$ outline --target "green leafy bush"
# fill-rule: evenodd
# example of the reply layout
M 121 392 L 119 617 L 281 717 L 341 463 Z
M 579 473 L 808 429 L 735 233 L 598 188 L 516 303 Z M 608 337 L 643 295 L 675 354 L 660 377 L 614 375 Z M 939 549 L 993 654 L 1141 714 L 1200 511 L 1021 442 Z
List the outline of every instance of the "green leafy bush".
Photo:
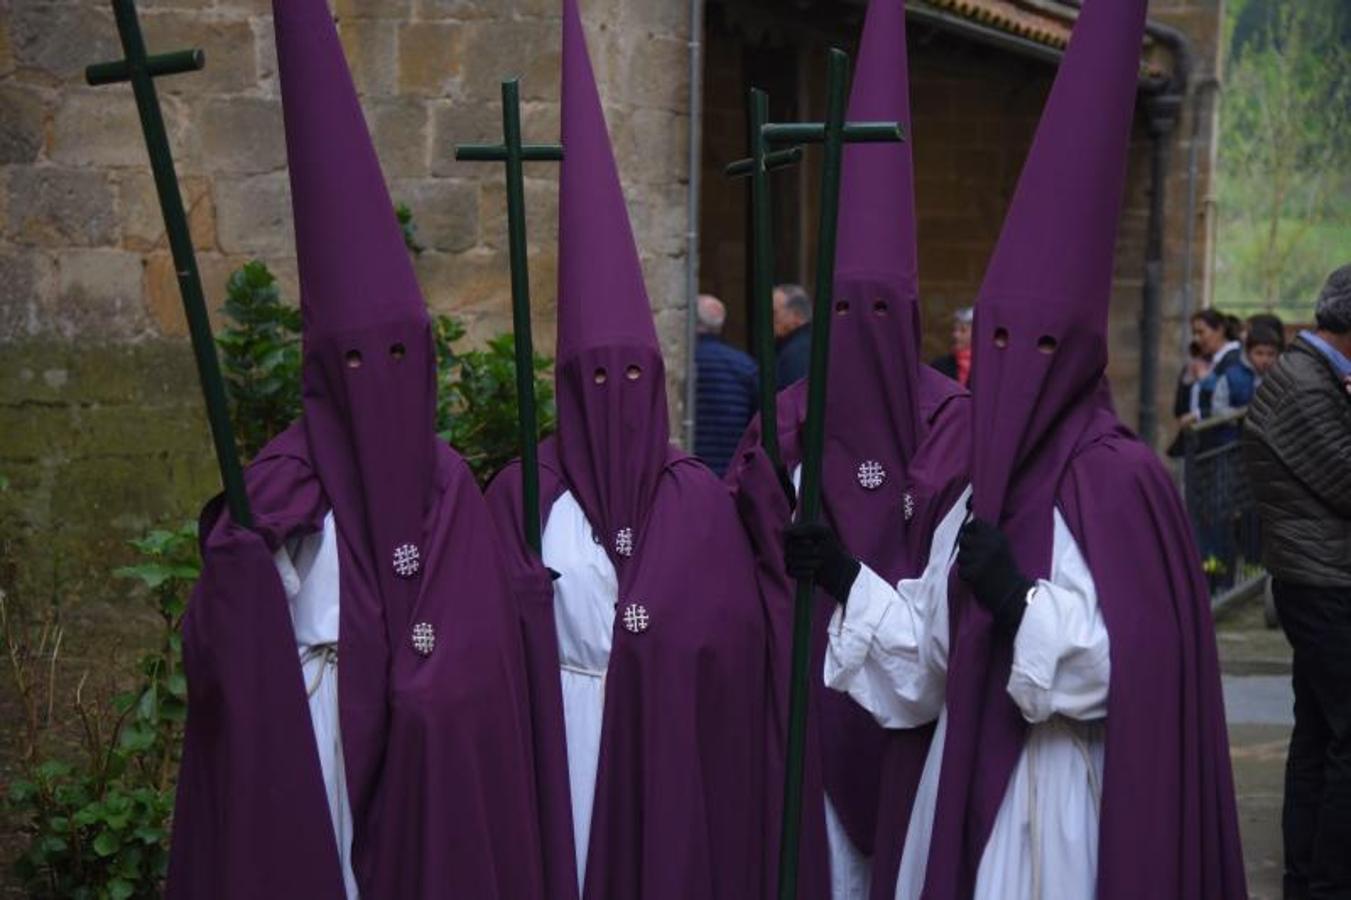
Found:
M 437 427 L 439 434 L 460 452 L 482 484 L 519 454 L 519 405 L 515 385 L 516 374 L 514 339 L 509 332 L 490 339 L 484 348 L 456 354 L 452 345 L 464 336 L 463 326 L 451 317 L 437 316 L 434 321 L 439 383 Z M 537 354 L 534 358 L 537 423 L 541 434 L 550 434 L 556 426 L 556 413 L 552 383 L 548 376 L 553 360 Z
M 0 626 L 25 716 L 24 774 L 10 785 L 6 798 L 7 811 L 28 837 L 27 847 L 15 864 L 15 873 L 30 896 L 45 898 L 121 898 L 155 896 L 167 869 L 169 824 L 186 711 L 187 685 L 181 670 L 181 619 L 189 592 L 199 573 L 194 524 L 171 531 L 156 530 L 134 543 L 144 561 L 114 573 L 139 583 L 159 614 L 162 625 L 156 649 L 141 658 L 136 689 L 115 694 L 108 705 L 86 700 L 87 675 L 76 688 L 74 705 L 81 729 L 81 764 L 48 757 L 57 667 L 64 632 L 55 606 L 39 621 L 20 621 L 0 595 Z
M 301 317 L 298 309 L 283 304 L 276 279 L 264 263 L 253 260 L 229 275 L 224 313 L 233 323 L 215 338 L 221 354 L 223 372 L 239 451 L 246 460 L 252 458 L 269 440 L 292 422 L 301 412 Z

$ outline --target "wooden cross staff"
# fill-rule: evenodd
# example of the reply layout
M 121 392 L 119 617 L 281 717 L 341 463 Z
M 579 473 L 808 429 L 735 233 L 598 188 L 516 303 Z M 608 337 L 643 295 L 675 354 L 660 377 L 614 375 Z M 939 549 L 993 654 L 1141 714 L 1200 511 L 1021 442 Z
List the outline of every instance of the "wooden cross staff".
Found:
M 758 368 L 761 445 L 776 468 L 782 465 L 778 436 L 776 397 L 777 392 L 772 300 L 774 259 L 771 191 L 769 172 L 795 164 L 803 158 L 803 151 L 800 145 L 772 152 L 764 131 L 768 123 L 768 94 L 761 89 L 751 88 L 748 99 L 749 137 L 751 158 L 728 165 L 725 173 L 730 177 L 749 177 L 752 212 L 752 272 L 751 283 L 755 352 Z
M 246 528 L 252 527 L 252 518 L 230 420 L 227 402 L 189 228 L 154 82 L 154 78 L 203 69 L 206 60 L 200 49 L 148 56 L 133 0 L 111 0 L 125 59 L 86 67 L 86 80 L 91 87 L 128 81 L 132 85 L 184 307 L 229 511 L 236 524 Z
M 748 175 L 752 178 L 754 243 L 753 288 L 758 324 L 757 346 L 760 368 L 762 445 L 775 463 L 779 463 L 773 384 L 772 307 L 772 245 L 769 233 L 771 222 L 767 172 L 800 159 L 799 150 L 771 151 L 774 144 L 820 143 L 824 145 L 817 255 L 816 286 L 808 384 L 808 407 L 804 425 L 799 522 L 816 522 L 820 514 L 826 390 L 843 150 L 846 143 L 898 142 L 905 139 L 897 122 L 845 123 L 849 59 L 840 49 L 829 52 L 826 121 L 814 123 L 767 123 L 767 96 L 758 90 L 751 93 L 751 157 L 728 166 L 728 175 Z M 795 596 L 788 737 L 778 879 L 780 900 L 796 900 L 806 720 L 810 685 L 809 671 L 813 586 L 809 579 L 798 582 Z
M 523 166 L 525 162 L 561 162 L 563 146 L 522 143 L 519 102 L 519 78 L 502 82 L 504 143 L 499 145 L 461 145 L 456 148 L 456 160 L 504 162 L 506 171 L 507 210 L 512 294 L 516 382 L 523 482 L 523 521 L 527 543 L 538 557 L 541 550 L 541 534 L 539 508 L 538 435 L 534 382 L 534 357 L 531 323 Z

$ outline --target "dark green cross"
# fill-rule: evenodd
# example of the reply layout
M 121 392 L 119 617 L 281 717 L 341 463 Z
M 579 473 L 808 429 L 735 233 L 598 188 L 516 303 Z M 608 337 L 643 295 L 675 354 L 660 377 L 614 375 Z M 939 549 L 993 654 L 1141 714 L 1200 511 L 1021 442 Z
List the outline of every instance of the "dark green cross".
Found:
M 503 123 L 504 143 L 497 145 L 466 144 L 456 147 L 456 160 L 505 162 L 516 377 L 523 484 L 523 522 L 527 544 L 539 555 L 541 548 L 539 505 L 538 433 L 534 386 L 534 356 L 531 323 L 523 163 L 528 162 L 561 162 L 564 148 L 560 145 L 524 144 L 522 140 L 519 101 L 519 78 L 502 82 Z
M 204 53 L 198 49 L 148 56 L 133 0 L 111 0 L 125 59 L 86 67 L 86 83 L 95 86 L 129 81 L 132 85 L 172 255 L 206 405 L 209 422 L 230 514 L 237 524 L 248 529 L 253 523 L 232 429 L 225 392 L 186 215 L 154 82 L 157 77 L 199 70 L 205 65 Z
M 815 522 L 820 516 L 826 391 L 843 151 L 846 143 L 896 142 L 905 140 L 899 122 L 845 123 L 849 69 L 848 55 L 835 48 L 829 52 L 826 121 L 813 123 L 769 123 L 767 95 L 755 89 L 750 96 L 751 156 L 727 168 L 728 175 L 752 177 L 753 229 L 752 288 L 757 327 L 757 353 L 760 372 L 762 446 L 775 464 L 780 465 L 776 419 L 772 325 L 772 271 L 771 214 L 768 171 L 798 161 L 801 149 L 773 150 L 775 144 L 823 143 L 823 149 L 814 311 L 808 384 L 808 407 L 804 425 L 799 522 Z M 805 729 L 810 682 L 809 666 L 813 586 L 810 581 L 799 581 L 795 597 L 789 723 L 779 866 L 779 900 L 796 899 L 801 817 Z

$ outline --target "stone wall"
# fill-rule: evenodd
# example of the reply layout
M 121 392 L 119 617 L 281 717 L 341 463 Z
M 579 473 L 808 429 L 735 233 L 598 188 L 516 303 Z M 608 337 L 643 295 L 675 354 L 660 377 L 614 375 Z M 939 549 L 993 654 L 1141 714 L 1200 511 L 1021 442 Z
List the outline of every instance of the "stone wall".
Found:
M 190 517 L 217 485 L 171 263 L 129 87 L 84 87 L 84 65 L 121 56 L 108 4 L 91 0 L 23 0 L 0 4 L 0 472 L 10 483 L 0 498 L 0 516 L 26 592 L 59 578 L 63 592 L 93 596 L 109 592 L 108 565 L 124 556 L 123 541 L 153 523 Z M 526 139 L 558 139 L 559 0 L 336 0 L 335 13 L 394 199 L 411 207 L 426 251 L 416 259 L 419 277 L 431 308 L 463 317 L 474 341 L 509 327 L 505 202 L 499 167 L 454 162 L 455 143 L 500 139 L 500 79 L 521 75 Z M 261 258 L 280 276 L 288 300 L 297 301 L 284 141 L 268 0 L 144 0 L 139 5 L 150 51 L 203 47 L 207 69 L 158 81 L 210 307 L 220 307 L 228 273 L 250 258 Z M 592 50 L 674 387 L 683 377 L 687 69 L 686 6 L 668 0 L 583 0 Z M 537 342 L 546 351 L 552 344 L 556 225 L 556 170 L 547 164 L 529 167 L 527 190 Z

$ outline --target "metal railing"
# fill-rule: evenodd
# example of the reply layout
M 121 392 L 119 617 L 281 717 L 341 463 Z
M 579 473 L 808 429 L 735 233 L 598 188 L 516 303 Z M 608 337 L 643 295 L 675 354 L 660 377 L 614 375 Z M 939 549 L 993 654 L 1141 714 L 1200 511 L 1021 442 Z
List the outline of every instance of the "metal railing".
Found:
M 1212 604 L 1217 608 L 1262 591 L 1267 578 L 1261 563 L 1260 525 L 1254 497 L 1242 459 L 1240 436 L 1247 410 L 1237 410 L 1184 428 L 1182 466 L 1184 496 L 1211 592 Z

